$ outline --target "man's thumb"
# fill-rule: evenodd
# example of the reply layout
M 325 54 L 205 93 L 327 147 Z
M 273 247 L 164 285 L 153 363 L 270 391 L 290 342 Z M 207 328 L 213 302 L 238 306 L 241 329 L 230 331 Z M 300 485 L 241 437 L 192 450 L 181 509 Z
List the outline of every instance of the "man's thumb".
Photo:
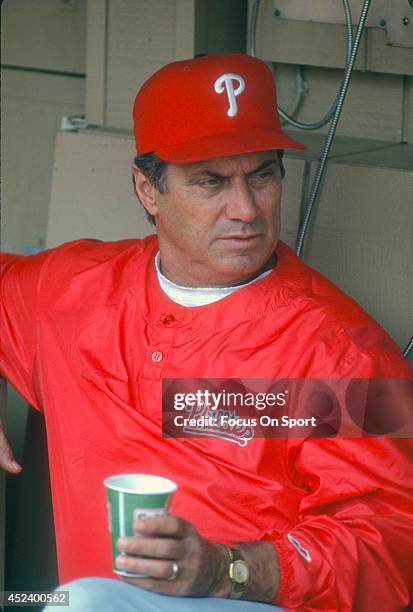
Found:
M 20 466 L 14 458 L 13 453 L 6 437 L 3 430 L 0 429 L 0 467 L 7 471 L 11 473 L 17 474 L 22 470 L 22 466 Z

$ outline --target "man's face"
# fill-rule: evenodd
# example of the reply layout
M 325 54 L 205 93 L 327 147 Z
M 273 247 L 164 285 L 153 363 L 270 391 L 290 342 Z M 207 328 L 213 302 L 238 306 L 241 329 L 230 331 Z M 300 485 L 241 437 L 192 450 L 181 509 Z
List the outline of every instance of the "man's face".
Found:
M 263 151 L 234 156 L 217 158 L 191 164 L 167 164 L 166 193 L 160 193 L 154 188 L 151 201 L 144 197 L 137 181 L 138 190 L 142 204 L 155 216 L 161 257 L 162 272 L 175 283 L 187 286 L 230 286 L 244 282 L 254 277 L 268 261 L 278 241 L 280 228 L 281 176 L 276 151 Z

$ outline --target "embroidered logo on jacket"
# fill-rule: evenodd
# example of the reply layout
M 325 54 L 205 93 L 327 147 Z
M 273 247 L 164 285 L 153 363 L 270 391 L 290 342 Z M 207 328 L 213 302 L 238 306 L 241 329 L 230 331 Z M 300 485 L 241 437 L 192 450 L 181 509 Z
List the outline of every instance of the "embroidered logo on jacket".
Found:
M 308 550 L 302 546 L 300 542 L 290 533 L 287 533 L 287 538 L 297 551 L 307 562 L 311 562 L 312 560 L 311 556 Z
M 183 433 L 200 437 L 213 437 L 220 438 L 239 445 L 241 447 L 245 447 L 254 436 L 255 431 L 253 426 L 245 423 L 245 419 L 241 424 L 237 418 L 236 412 L 223 409 L 213 410 L 209 407 L 202 403 L 191 407 L 187 406 L 185 410 L 188 414 L 188 418 L 196 420 L 196 426 L 185 425 L 182 429 Z M 230 424 L 236 419 L 236 424 Z

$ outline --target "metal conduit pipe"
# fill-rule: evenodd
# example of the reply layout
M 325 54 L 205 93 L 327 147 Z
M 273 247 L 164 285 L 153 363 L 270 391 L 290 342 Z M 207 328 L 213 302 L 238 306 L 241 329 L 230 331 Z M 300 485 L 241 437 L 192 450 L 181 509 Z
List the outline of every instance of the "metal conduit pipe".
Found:
M 249 54 L 255 57 L 256 55 L 256 42 L 257 22 L 260 5 L 260 0 L 254 0 L 252 8 L 248 31 Z
M 403 354 L 406 358 L 409 355 L 413 348 L 413 335 L 410 339 L 403 352 Z
M 312 186 L 308 203 L 304 212 L 304 217 L 299 229 L 296 247 L 296 254 L 301 257 L 304 242 L 311 215 L 316 199 L 326 164 L 343 106 L 360 43 L 361 37 L 365 27 L 365 24 L 371 0 L 365 0 L 362 10 L 349 62 L 346 68 L 342 85 L 339 94 L 336 107 L 324 145 L 321 157 L 318 165 L 317 170 Z

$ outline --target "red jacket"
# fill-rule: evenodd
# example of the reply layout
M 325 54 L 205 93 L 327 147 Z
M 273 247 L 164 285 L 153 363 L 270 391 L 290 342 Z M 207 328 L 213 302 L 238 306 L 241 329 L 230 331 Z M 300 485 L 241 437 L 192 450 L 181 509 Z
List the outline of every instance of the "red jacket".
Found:
M 275 602 L 287 610 L 394 611 L 407 607 L 413 582 L 413 546 L 412 445 L 408 439 L 251 439 L 244 447 L 221 438 L 161 438 L 161 378 L 410 377 L 410 368 L 388 336 L 361 308 L 315 271 L 302 263 L 286 245 L 278 243 L 278 263 L 270 275 L 215 303 L 191 309 L 174 304 L 160 289 L 155 270 L 156 237 L 118 242 L 78 241 L 32 257 L 6 255 L 3 285 L 2 372 L 33 406 L 43 411 L 46 419 L 60 581 L 95 575 L 113 577 L 103 478 L 122 472 L 151 472 L 174 479 L 179 486 L 170 511 L 193 522 L 204 537 L 217 542 L 271 540 L 280 559 L 281 585 Z

